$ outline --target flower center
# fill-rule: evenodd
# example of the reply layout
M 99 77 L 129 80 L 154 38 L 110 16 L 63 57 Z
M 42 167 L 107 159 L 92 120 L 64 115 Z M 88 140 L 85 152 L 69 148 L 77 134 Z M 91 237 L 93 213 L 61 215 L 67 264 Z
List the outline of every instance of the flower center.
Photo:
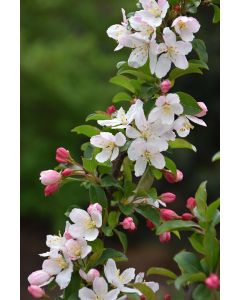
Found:
M 176 51 L 175 47 L 171 46 L 172 47 L 168 47 L 167 52 L 169 55 L 169 56 L 173 56 L 174 55 Z
M 178 28 L 182 30 L 186 28 L 186 23 L 182 21 L 179 21 L 178 26 L 180 27 Z
M 165 114 L 171 114 L 172 110 L 171 109 L 171 105 L 169 103 L 165 103 L 162 107 L 164 111 Z
M 61 256 L 57 258 L 56 257 L 55 261 L 57 264 L 57 265 L 63 269 L 67 268 L 68 265 L 62 256 Z
M 160 17 L 161 15 L 161 9 L 160 9 L 156 7 L 154 8 L 148 9 L 150 10 L 148 11 L 156 17 Z
M 145 153 L 144 154 L 147 160 L 151 160 L 150 159 L 152 156 L 150 152 L 149 151 L 145 151 Z
M 96 227 L 96 225 L 94 221 L 90 220 L 89 220 L 86 225 L 87 230 L 88 229 L 92 229 Z

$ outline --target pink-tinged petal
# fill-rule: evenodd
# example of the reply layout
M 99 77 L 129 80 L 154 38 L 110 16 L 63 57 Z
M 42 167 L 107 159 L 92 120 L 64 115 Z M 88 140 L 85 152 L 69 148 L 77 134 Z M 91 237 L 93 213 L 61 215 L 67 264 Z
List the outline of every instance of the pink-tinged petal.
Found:
M 183 41 L 188 42 L 189 42 L 193 41 L 194 37 L 194 36 L 192 32 L 188 30 L 183 30 L 185 31 L 182 31 L 180 35 Z
M 192 50 L 192 44 L 188 42 L 179 41 L 176 43 L 177 49 L 176 53 L 177 51 L 180 54 L 185 55 L 189 54 Z
M 160 78 L 164 77 L 169 71 L 171 67 L 171 60 L 164 54 L 162 54 L 159 58 L 157 63 L 155 72 L 157 77 Z
M 170 105 L 171 103 L 171 105 L 176 103 L 180 103 L 180 99 L 178 95 L 177 94 L 169 93 L 170 94 L 166 95 L 166 100 Z
M 187 69 L 189 65 L 189 64 L 185 56 L 183 55 L 178 54 L 173 57 L 173 62 L 177 68 L 183 69 Z
M 105 266 L 104 267 L 104 273 L 106 277 L 108 282 L 111 283 L 114 277 L 115 277 L 118 270 L 117 269 L 115 261 L 112 259 L 108 259 L 108 260 Z
M 182 114 L 184 110 L 182 105 L 179 103 L 174 104 L 172 106 L 173 112 L 177 115 L 178 115 Z
M 79 238 L 83 237 L 83 231 L 80 225 L 79 226 L 79 222 L 78 224 L 73 224 L 69 226 L 69 234 L 74 238 Z
M 162 169 L 164 168 L 166 163 L 164 157 L 161 153 L 157 153 L 153 155 L 150 160 L 152 165 L 156 168 L 158 169 Z
M 108 286 L 104 278 L 102 277 L 98 277 L 94 280 L 93 285 L 93 289 L 96 294 L 99 298 L 105 299 L 105 295 L 107 294 L 108 290 Z
M 43 271 L 44 271 L 51 275 L 55 275 L 59 273 L 61 271 L 61 267 L 58 265 L 54 259 L 47 259 L 46 261 L 45 259 L 42 265 L 42 267 Z
M 202 126 L 207 127 L 207 125 L 203 120 L 198 118 L 194 116 L 191 116 L 187 115 L 187 118 L 193 122 L 197 124 Z
M 107 294 L 104 299 L 105 300 L 116 300 L 120 292 L 119 289 L 114 289 L 109 292 Z M 121 296 L 122 300 L 124 299 L 127 299 L 127 296 L 123 296 L 122 298 Z M 117 299 L 120 300 L 120 299 L 121 298 Z
M 100 153 L 97 154 L 95 158 L 96 158 L 97 161 L 101 163 L 105 162 L 109 160 L 112 154 L 112 151 L 106 148 L 107 149 L 103 149 Z
M 148 120 L 149 122 L 153 122 L 157 121 L 160 117 L 161 113 L 160 112 L 160 108 L 158 107 L 154 107 L 156 108 L 153 108 L 149 114 Z
M 121 275 L 121 281 L 123 284 L 127 284 L 134 279 L 135 275 L 135 269 L 133 268 L 129 268 L 125 270 L 124 270 L 122 274 Z
M 194 17 L 189 17 L 189 27 L 191 31 L 195 33 L 198 32 L 201 26 L 197 19 L 193 18 Z
M 126 134 L 128 138 L 135 139 L 141 136 L 140 132 L 136 129 L 133 127 L 129 125 L 130 126 L 127 126 L 126 130 Z
M 97 228 L 94 228 L 86 230 L 84 234 L 84 238 L 88 241 L 94 241 L 97 237 L 99 233 L 99 230 Z
M 138 68 L 142 66 L 147 62 L 148 56 L 148 48 L 146 46 L 142 46 L 137 48 L 132 51 L 128 60 L 129 67 L 130 66 L 134 68 Z
M 116 134 L 115 137 L 115 144 L 119 147 L 120 147 L 124 146 L 126 142 L 126 138 L 123 133 L 120 132 Z
M 95 223 L 97 228 L 100 228 L 102 225 L 102 213 L 100 212 L 96 209 L 94 209 L 93 211 L 92 209 L 91 216 L 91 217 L 94 222 Z
M 165 29 L 164 27 L 163 34 L 163 38 L 165 43 L 168 47 L 175 46 L 176 42 L 176 36 L 174 32 L 168 27 L 166 27 Z
M 89 214 L 84 210 L 83 209 L 76 208 L 72 209 L 72 210 L 69 215 L 70 220 L 75 223 L 80 223 L 84 220 L 89 220 L 90 218 Z
M 137 177 L 142 176 L 145 170 L 147 165 L 147 160 L 145 159 L 147 158 L 141 157 L 138 159 L 137 160 L 134 167 L 135 172 L 135 176 Z
M 128 156 L 130 160 L 135 161 L 143 154 L 146 148 L 146 142 L 142 139 L 136 139 L 136 140 L 132 142 L 128 150 Z
M 71 280 L 71 276 L 73 271 L 72 267 L 67 267 L 69 268 L 65 269 L 62 271 L 57 275 L 55 280 L 58 285 L 59 285 L 60 289 L 65 289 L 69 284 Z
M 96 295 L 91 289 L 84 287 L 79 290 L 79 295 L 78 293 L 80 300 L 96 300 Z
M 120 35 L 124 33 L 126 30 L 127 29 L 123 26 L 119 24 L 115 24 L 115 25 L 110 26 L 107 31 L 107 35 L 111 38 L 117 40 L 118 40 Z

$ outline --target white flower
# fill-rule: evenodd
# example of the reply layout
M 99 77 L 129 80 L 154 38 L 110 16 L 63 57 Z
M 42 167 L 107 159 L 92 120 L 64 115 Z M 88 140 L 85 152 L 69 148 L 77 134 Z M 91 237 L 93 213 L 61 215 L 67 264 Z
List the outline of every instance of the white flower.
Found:
M 164 156 L 159 152 L 161 151 L 159 145 L 152 143 L 140 139 L 131 143 L 131 144 L 128 150 L 128 155 L 129 159 L 136 162 L 134 168 L 136 177 L 143 175 L 144 172 L 148 163 L 152 165 L 156 168 L 159 169 L 163 169 L 165 165 L 165 161 Z M 165 146 L 162 150 L 162 151 L 166 150 Z
M 154 0 L 139 0 L 143 8 L 143 10 L 137 12 L 137 14 L 141 16 L 145 22 L 154 27 L 157 27 L 161 25 L 162 21 L 162 20 L 166 15 L 167 11 L 169 7 L 169 4 L 167 0 L 158 0 L 157 2 Z
M 135 283 L 143 283 L 151 289 L 152 289 L 152 290 L 155 294 L 159 289 L 159 284 L 155 282 L 146 282 L 144 279 L 144 273 L 142 272 L 138 274 L 135 279 Z M 142 295 L 141 291 L 140 293 L 139 291 L 139 295 Z
M 195 127 L 188 121 L 190 120 L 195 123 L 202 126 L 207 126 L 205 122 L 202 120 L 194 116 L 191 116 L 187 115 L 185 116 L 181 116 L 177 119 L 175 121 L 173 126 L 174 128 L 177 132 L 180 137 L 185 137 L 191 132 L 189 131 Z
M 79 298 L 82 300 L 116 300 L 118 295 L 120 291 L 118 289 L 114 289 L 108 292 L 108 286 L 104 278 L 103 277 L 99 277 L 95 279 L 93 283 L 93 290 L 92 290 L 88 288 L 84 287 L 79 290 Z
M 45 253 L 40 254 L 40 256 L 45 257 L 51 256 L 52 257 L 56 257 L 59 255 L 59 251 L 64 251 L 65 249 L 65 245 L 66 241 L 67 241 L 65 237 L 63 237 L 55 235 L 47 235 L 46 245 L 50 248 L 50 251 L 49 251 Z
M 131 203 L 138 204 L 147 204 L 157 208 L 159 208 L 159 204 L 163 205 L 162 206 L 166 207 L 166 204 L 162 201 L 159 199 L 155 199 L 148 197 L 141 197 L 131 200 Z
M 107 35 L 118 42 L 118 46 L 115 49 L 115 51 L 122 49 L 125 45 L 124 41 L 128 38 L 128 35 L 132 32 L 126 27 L 128 26 L 128 22 L 125 14 L 125 10 L 123 9 L 122 8 L 123 22 L 120 24 L 116 24 L 109 27 L 107 31 Z
M 139 36 L 141 36 L 143 39 L 148 40 L 150 37 L 155 31 L 155 27 L 150 25 L 144 21 L 142 17 L 138 14 L 136 13 L 135 15 L 129 18 L 129 22 L 131 26 L 134 30 L 138 32 Z M 134 35 L 135 34 L 131 35 L 134 36 Z
M 67 253 L 69 256 L 71 260 L 76 260 L 80 258 L 83 259 L 91 252 L 92 248 L 91 246 L 87 245 L 87 244 L 86 240 L 82 238 L 78 238 L 78 240 L 70 239 L 67 241 L 65 245 Z
M 71 276 L 73 271 L 73 264 L 70 259 L 66 253 L 62 253 L 64 254 L 58 254 L 57 256 L 51 257 L 46 260 L 44 260 L 42 267 L 43 271 L 47 272 L 49 275 L 53 276 L 57 275 L 55 279 L 56 283 L 59 285 L 60 289 L 64 289 L 67 287 L 71 280 Z
M 162 53 L 159 58 L 157 63 L 155 72 L 158 77 L 161 78 L 165 76 L 167 74 L 171 67 L 171 63 L 172 63 L 177 67 L 181 69 L 185 69 L 188 68 L 188 62 L 185 56 L 186 55 L 191 52 L 192 48 L 192 47 L 191 43 L 187 42 L 179 41 L 176 40 L 176 36 L 173 31 L 171 31 L 167 26 L 163 31 L 163 35 L 164 43 L 159 44 L 159 52 Z
M 183 113 L 183 108 L 181 104 L 180 103 L 180 99 L 178 95 L 176 94 L 169 94 L 167 95 L 161 96 L 157 99 L 155 103 L 157 107 L 153 108 L 149 115 L 149 120 L 153 122 L 159 120 L 164 124 L 171 124 L 174 122 L 174 118 L 175 114 L 179 115 Z
M 190 42 L 194 39 L 194 37 L 193 33 L 194 33 L 198 32 L 200 28 L 200 24 L 199 23 L 195 18 L 191 17 L 183 16 L 179 16 L 173 21 L 172 26 L 178 34 L 179 34 L 183 41 Z
M 132 139 L 136 139 L 136 141 L 141 140 L 145 140 L 159 147 L 159 151 L 163 151 L 168 149 L 168 145 L 165 139 L 161 138 L 161 134 L 163 134 L 160 123 L 154 123 L 146 120 L 146 118 L 143 109 L 142 109 L 136 114 L 135 121 L 136 128 L 130 125 L 126 128 L 126 136 Z
M 85 210 L 74 208 L 69 215 L 69 217 L 74 224 L 70 225 L 69 227 L 69 231 L 70 235 L 74 238 L 79 239 L 83 238 L 88 241 L 94 241 L 97 237 L 99 233 L 98 227 L 99 229 L 102 225 L 102 215 L 97 209 L 91 211 L 91 214 L 88 214 Z
M 105 162 L 109 160 L 112 161 L 116 159 L 118 157 L 119 153 L 119 147 L 123 146 L 126 142 L 126 137 L 120 132 L 115 135 L 115 137 L 112 133 L 106 132 L 102 132 L 98 135 L 94 136 L 90 139 L 90 143 L 96 147 L 104 149 L 99 153 L 95 157 L 98 162 Z
M 135 269 L 133 268 L 129 268 L 124 271 L 121 274 L 119 269 L 117 269 L 115 261 L 112 259 L 108 259 L 108 260 L 105 266 L 104 267 L 104 272 L 107 279 L 110 284 L 119 289 L 119 291 L 128 293 L 132 293 L 136 292 L 136 290 L 131 288 L 126 287 L 125 285 L 131 282 L 131 280 L 133 280 L 135 276 Z
M 124 109 L 121 107 L 117 112 L 116 117 L 110 120 L 99 120 L 97 121 L 99 125 L 104 126 L 111 127 L 114 129 L 121 129 L 126 128 L 128 124 L 129 124 L 134 120 L 137 113 L 143 106 L 143 102 L 141 100 L 137 99 L 135 103 L 131 105 L 127 113 L 125 113 Z

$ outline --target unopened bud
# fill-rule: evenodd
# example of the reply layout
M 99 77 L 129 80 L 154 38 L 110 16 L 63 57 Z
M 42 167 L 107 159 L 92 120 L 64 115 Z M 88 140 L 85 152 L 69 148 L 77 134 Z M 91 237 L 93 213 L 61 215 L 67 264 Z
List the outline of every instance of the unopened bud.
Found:
M 164 296 L 164 300 L 171 300 L 171 295 L 169 294 L 165 294 Z
M 203 102 L 197 102 L 199 106 L 202 110 L 202 111 L 194 116 L 198 117 L 202 117 L 206 115 L 208 111 L 208 109 L 205 103 Z
M 87 209 L 87 211 L 90 215 L 94 210 L 96 210 L 101 213 L 102 213 L 102 206 L 98 203 L 93 203 L 95 204 L 90 204 Z
M 170 183 L 176 183 L 182 181 L 183 177 L 183 173 L 179 170 L 178 169 L 175 176 L 171 171 L 165 171 L 164 174 L 165 179 Z
M 32 273 L 28 276 L 28 281 L 30 284 L 31 285 L 36 286 L 34 285 L 39 286 L 49 281 L 50 277 L 50 275 L 46 272 L 42 270 L 37 270 L 39 271 L 36 271 Z
M 108 107 L 106 111 L 107 113 L 111 115 L 112 114 L 116 111 L 116 107 L 113 105 L 112 105 Z
M 166 221 L 179 219 L 182 218 L 178 216 L 173 210 L 167 209 L 160 209 L 160 216 L 162 220 Z
M 160 200 L 161 200 L 165 203 L 171 203 L 175 201 L 176 199 L 176 195 L 172 193 L 168 192 L 164 193 L 163 192 L 160 196 Z
M 44 190 L 44 195 L 47 196 L 45 197 L 50 196 L 56 192 L 59 188 L 59 183 L 54 183 L 56 184 L 47 185 Z
M 67 163 L 69 160 L 70 156 L 69 151 L 62 147 L 61 147 L 57 149 L 56 152 L 56 161 L 60 163 Z
M 51 185 L 57 183 L 61 180 L 61 174 L 58 172 L 54 170 L 45 170 L 40 173 L 40 178 L 39 178 L 42 184 L 46 186 Z
M 166 232 L 164 233 L 159 235 L 159 239 L 161 243 L 168 243 L 171 239 L 171 233 L 170 232 Z
M 63 177 L 67 177 L 71 175 L 73 172 L 73 170 L 68 168 L 64 170 L 63 170 L 61 174 Z
M 212 273 L 209 277 L 205 279 L 205 283 L 208 288 L 213 289 L 219 289 L 220 285 L 220 281 L 218 276 L 216 274 Z
M 156 227 L 154 223 L 150 220 L 146 220 L 146 226 L 150 229 L 154 229 Z
M 30 293 L 32 297 L 37 298 L 42 298 L 45 294 L 44 290 L 40 287 L 35 285 L 32 285 L 28 287 L 28 292 Z
M 192 211 L 196 206 L 196 199 L 194 197 L 190 197 L 187 199 L 186 206 L 187 208 Z
M 171 81 L 169 80 L 163 80 L 165 81 L 161 82 L 160 87 L 161 92 L 165 94 L 168 93 L 169 89 L 170 91 L 171 85 Z
M 125 218 L 121 223 L 120 221 L 120 225 L 122 225 L 125 230 L 127 230 L 134 231 L 136 228 L 136 226 L 133 220 L 133 218 L 129 217 Z
M 193 220 L 195 218 L 192 214 L 188 213 L 183 213 L 185 214 L 182 214 L 181 218 L 182 216 L 182 220 L 189 221 L 189 220 Z

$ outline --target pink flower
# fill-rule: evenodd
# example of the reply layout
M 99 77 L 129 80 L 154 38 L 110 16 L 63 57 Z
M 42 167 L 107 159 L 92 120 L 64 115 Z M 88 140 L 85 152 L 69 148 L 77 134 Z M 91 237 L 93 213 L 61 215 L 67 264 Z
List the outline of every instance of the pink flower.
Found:
M 90 214 L 92 214 L 93 211 L 96 210 L 100 213 L 102 213 L 102 206 L 98 203 L 93 203 L 95 204 L 90 204 L 87 209 L 87 212 Z
M 130 217 L 128 217 L 124 219 L 123 222 L 120 222 L 120 226 L 121 224 L 125 230 L 127 230 L 134 231 L 136 228 L 136 226 L 132 218 Z
M 219 289 L 220 285 L 220 281 L 218 276 L 216 274 L 212 273 L 209 277 L 205 279 L 205 283 L 208 288 L 213 289 Z
M 61 174 L 54 170 L 45 170 L 47 171 L 42 171 L 40 174 L 40 180 L 42 184 L 46 186 L 58 183 L 61 179 Z
M 59 183 L 54 183 L 56 184 L 47 185 L 44 190 L 44 195 L 46 196 L 50 196 L 56 192 L 59 188 Z
M 208 111 L 208 109 L 205 103 L 203 102 L 197 102 L 199 106 L 202 110 L 202 111 L 194 116 L 198 117 L 202 117 L 206 115 Z
M 100 274 L 98 270 L 96 269 L 90 269 L 87 274 L 82 270 L 80 268 L 79 272 L 80 276 L 86 281 L 90 283 L 91 283 L 96 279 L 94 278 L 100 277 Z
M 73 170 L 68 168 L 64 170 L 63 170 L 61 174 L 61 175 L 65 177 L 70 176 L 73 172 Z
M 186 206 L 189 210 L 193 210 L 196 206 L 196 199 L 194 197 L 190 197 L 187 199 Z
M 188 221 L 194 219 L 195 218 L 192 214 L 188 213 L 183 213 L 185 214 L 182 214 L 181 218 L 182 216 L 182 220 Z
M 111 115 L 112 114 L 116 111 L 116 107 L 113 105 L 112 105 L 108 107 L 106 111 L 107 113 Z
M 170 232 L 166 232 L 164 233 L 159 235 L 159 239 L 161 243 L 166 243 L 170 241 L 171 239 L 171 233 Z
M 168 92 L 171 88 L 171 81 L 169 80 L 163 80 L 165 81 L 161 82 L 160 87 L 161 92 L 165 94 L 168 93 Z
M 61 147 L 57 149 L 56 152 L 56 161 L 60 163 L 67 163 L 69 160 L 70 156 L 69 151 L 62 147 Z
M 32 297 L 37 298 L 42 298 L 45 294 L 44 290 L 40 287 L 35 285 L 32 285 L 28 287 L 28 292 L 30 293 Z
M 179 170 L 178 169 L 176 175 L 175 175 L 170 171 L 165 171 L 164 174 L 165 179 L 170 183 L 176 183 L 182 181 L 183 177 L 183 173 Z
M 160 200 L 161 200 L 165 203 L 171 203 L 175 201 L 176 199 L 176 195 L 172 193 L 168 192 L 164 193 L 160 195 Z
M 191 42 L 194 38 L 194 33 L 198 32 L 200 28 L 200 24 L 199 23 L 195 18 L 191 17 L 183 16 L 179 16 L 173 21 L 172 26 L 178 34 L 179 34 L 183 41 L 187 42 Z
M 42 270 L 37 270 L 39 271 L 36 271 L 32 273 L 28 276 L 28 281 L 30 284 L 31 285 L 36 286 L 40 286 L 49 281 L 50 277 L 50 275 L 46 272 Z
M 173 210 L 167 209 L 160 209 L 160 216 L 162 220 L 166 221 L 180 219 L 180 218 Z

